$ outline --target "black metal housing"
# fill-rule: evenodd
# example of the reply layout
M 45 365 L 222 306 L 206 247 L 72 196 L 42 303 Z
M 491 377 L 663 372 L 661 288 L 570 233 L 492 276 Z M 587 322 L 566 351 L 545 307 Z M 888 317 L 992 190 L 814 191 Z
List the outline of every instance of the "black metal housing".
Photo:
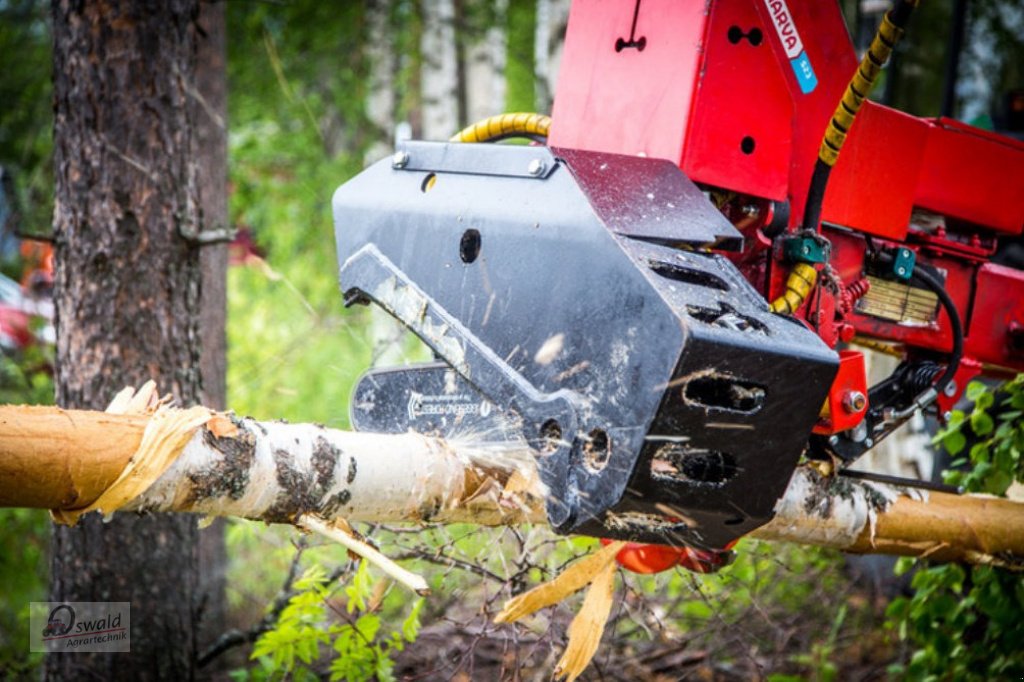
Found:
M 681 171 L 668 161 L 540 147 L 412 142 L 402 147 L 393 159 L 377 163 L 337 190 L 333 201 L 341 284 L 347 302 L 376 302 L 422 338 L 463 379 L 501 411 L 519 418 L 523 435 L 537 445 L 541 479 L 549 487 L 548 518 L 557 531 L 717 548 L 768 521 L 807 441 L 837 367 L 837 356 L 802 323 L 769 312 L 767 304 L 726 258 L 708 250 L 740 248 L 743 238 Z

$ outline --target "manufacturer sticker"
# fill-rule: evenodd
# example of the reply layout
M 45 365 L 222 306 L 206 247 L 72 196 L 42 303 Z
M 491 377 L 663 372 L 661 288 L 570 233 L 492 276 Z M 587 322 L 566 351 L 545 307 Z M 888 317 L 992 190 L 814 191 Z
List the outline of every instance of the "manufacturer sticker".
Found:
M 793 70 L 801 90 L 805 94 L 812 92 L 818 84 L 817 78 L 785 0 L 764 0 L 765 5 L 769 12 L 776 33 Z

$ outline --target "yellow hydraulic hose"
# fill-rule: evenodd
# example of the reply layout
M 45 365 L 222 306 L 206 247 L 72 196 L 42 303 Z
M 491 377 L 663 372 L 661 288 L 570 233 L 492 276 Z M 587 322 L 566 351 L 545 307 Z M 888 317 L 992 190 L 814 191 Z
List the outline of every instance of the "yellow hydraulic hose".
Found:
M 829 166 L 834 166 L 847 135 L 862 104 L 872 89 L 882 68 L 890 56 L 895 45 L 904 34 L 904 29 L 894 22 L 894 9 L 884 15 L 883 20 L 869 48 L 863 57 L 829 123 L 819 150 L 819 159 Z M 918 5 L 917 1 L 908 2 L 904 3 L 912 7 Z
M 450 141 L 470 143 L 491 142 L 509 137 L 524 136 L 547 137 L 551 122 L 551 118 L 543 114 L 531 113 L 507 113 L 489 117 L 461 130 L 458 134 L 452 137 Z
M 798 263 L 792 268 L 787 279 L 785 293 L 770 304 L 771 312 L 789 314 L 797 310 L 807 297 L 813 288 L 817 278 L 817 271 L 812 264 L 805 263 Z
M 910 15 L 921 0 L 897 0 L 894 7 L 886 13 L 870 46 L 849 83 L 825 131 L 813 172 L 804 211 L 803 230 L 810 235 L 818 231 L 823 201 L 830 174 L 857 114 L 896 44 L 902 36 Z M 786 292 L 770 304 L 773 312 L 790 313 L 800 307 L 813 287 L 817 274 L 812 266 L 802 263 L 792 269 L 786 283 Z

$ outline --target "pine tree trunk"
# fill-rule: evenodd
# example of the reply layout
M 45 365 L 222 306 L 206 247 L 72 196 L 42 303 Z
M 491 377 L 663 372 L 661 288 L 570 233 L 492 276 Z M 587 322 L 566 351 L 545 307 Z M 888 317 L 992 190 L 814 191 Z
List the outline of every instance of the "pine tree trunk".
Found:
M 227 120 L 226 29 L 225 2 L 216 0 L 203 0 L 198 18 L 197 63 L 191 105 L 194 128 L 193 152 L 198 166 L 198 192 L 205 230 L 229 227 L 227 176 Z M 226 409 L 226 275 L 228 263 L 228 245 L 222 243 L 209 245 L 201 250 L 200 261 L 202 292 L 200 318 L 200 340 L 201 403 L 216 409 Z M 226 573 L 225 522 L 219 519 L 199 532 L 199 626 L 198 641 L 201 649 L 221 635 L 226 628 Z
M 122 386 L 155 379 L 185 405 L 200 399 L 200 250 L 183 235 L 202 227 L 191 146 L 188 86 L 193 78 L 197 2 L 190 0 L 130 0 L 106 3 L 81 3 L 59 0 L 53 4 L 56 197 L 54 219 L 56 246 L 55 303 L 57 322 L 57 401 L 62 406 L 101 409 Z M 51 655 L 44 666 L 47 679 L 190 679 L 194 676 L 197 569 L 197 533 L 195 519 L 183 516 L 137 517 L 122 514 L 106 524 L 92 517 L 74 528 L 54 528 L 51 600 L 132 602 L 131 654 Z

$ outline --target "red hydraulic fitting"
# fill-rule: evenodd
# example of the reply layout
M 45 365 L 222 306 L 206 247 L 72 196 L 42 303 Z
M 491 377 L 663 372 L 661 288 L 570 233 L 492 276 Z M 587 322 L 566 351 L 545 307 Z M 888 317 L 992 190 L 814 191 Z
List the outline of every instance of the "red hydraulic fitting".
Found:
M 632 572 L 642 574 L 651 574 L 661 572 L 679 566 L 696 573 L 713 573 L 733 562 L 736 553 L 731 550 L 737 541 L 733 541 L 721 550 L 703 550 L 685 546 L 677 547 L 656 544 L 628 543 L 616 556 L 616 561 L 624 568 Z M 602 544 L 606 545 L 613 541 L 606 539 L 601 539 Z

